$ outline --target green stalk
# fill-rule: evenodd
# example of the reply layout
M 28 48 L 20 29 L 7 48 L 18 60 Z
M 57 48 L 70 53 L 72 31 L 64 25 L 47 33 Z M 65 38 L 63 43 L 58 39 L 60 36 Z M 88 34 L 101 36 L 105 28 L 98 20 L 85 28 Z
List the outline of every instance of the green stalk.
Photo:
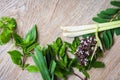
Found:
M 84 24 L 83 27 L 80 28 L 80 26 L 79 27 L 66 27 L 66 28 L 64 28 L 62 27 L 62 29 L 65 31 L 63 32 L 63 36 L 67 36 L 67 37 L 76 37 L 76 36 L 84 35 L 85 34 L 95 33 L 96 32 L 96 27 L 98 27 L 100 29 L 98 30 L 100 32 L 100 31 L 105 31 L 106 30 L 117 28 L 120 27 L 120 21 L 113 21 L 114 22 L 100 23 L 100 24 L 87 25 L 87 27 L 86 26 L 84 27 Z M 84 27 L 84 28 L 83 28 Z

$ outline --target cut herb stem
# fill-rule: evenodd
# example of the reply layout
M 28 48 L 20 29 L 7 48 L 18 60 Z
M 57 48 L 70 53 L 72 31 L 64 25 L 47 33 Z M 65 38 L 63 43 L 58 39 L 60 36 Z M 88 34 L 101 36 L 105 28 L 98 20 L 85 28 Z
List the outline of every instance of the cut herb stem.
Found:
M 87 25 L 72 27 L 74 26 L 65 27 L 61 27 L 61 28 L 63 31 L 63 35 L 69 37 L 74 37 L 82 35 L 96 32 L 96 27 L 99 27 L 99 30 L 97 31 L 103 31 L 116 28 L 120 27 L 120 21 L 114 21 L 112 22 L 103 23 L 97 24 Z

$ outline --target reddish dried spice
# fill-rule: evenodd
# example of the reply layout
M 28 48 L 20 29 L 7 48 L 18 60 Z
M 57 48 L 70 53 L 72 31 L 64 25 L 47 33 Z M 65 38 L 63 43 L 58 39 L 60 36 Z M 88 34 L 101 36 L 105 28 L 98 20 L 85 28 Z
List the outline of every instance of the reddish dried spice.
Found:
M 95 46 L 97 42 L 94 36 L 90 36 L 86 38 L 81 40 L 80 47 L 79 45 L 75 53 L 77 57 L 80 62 L 80 63 L 82 66 L 86 66 L 88 62 L 88 59 L 87 59 L 90 54 L 91 56 L 95 48 Z

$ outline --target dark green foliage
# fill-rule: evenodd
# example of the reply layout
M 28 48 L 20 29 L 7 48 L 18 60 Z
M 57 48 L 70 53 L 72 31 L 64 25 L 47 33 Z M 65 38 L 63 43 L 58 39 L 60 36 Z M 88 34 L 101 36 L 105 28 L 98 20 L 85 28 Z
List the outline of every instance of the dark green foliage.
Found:
M 105 10 L 104 10 L 97 14 L 97 17 L 95 17 L 94 16 L 93 21 L 100 23 L 109 22 L 113 21 L 120 20 L 120 6 L 120 1 L 111 1 L 111 3 L 114 7 L 115 6 L 119 7 L 119 8 L 109 8 Z M 113 30 L 109 30 L 101 32 L 100 33 L 101 36 L 99 37 L 101 37 L 103 42 L 102 42 L 105 47 L 105 49 L 110 49 L 113 44 L 113 36 L 115 31 L 116 35 L 120 35 L 120 28 L 116 28 L 116 30 L 115 28 L 113 32 Z
M 111 3 L 113 6 L 120 7 L 120 1 L 111 1 Z

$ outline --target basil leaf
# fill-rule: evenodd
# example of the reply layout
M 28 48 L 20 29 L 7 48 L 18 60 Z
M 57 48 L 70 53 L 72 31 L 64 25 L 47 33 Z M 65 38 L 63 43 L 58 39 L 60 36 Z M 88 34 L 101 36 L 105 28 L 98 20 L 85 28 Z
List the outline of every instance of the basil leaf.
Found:
M 21 45 L 20 46 L 24 45 L 23 37 L 22 39 L 18 34 L 14 33 L 13 32 L 13 37 L 15 41 L 16 46 L 17 45 Z
M 0 45 L 2 45 L 6 43 L 10 40 L 12 31 L 11 31 L 8 29 L 3 29 L 2 33 L 0 35 Z
M 60 49 L 59 53 L 62 58 L 65 54 L 66 50 L 66 44 L 64 43 Z
M 22 61 L 21 59 L 22 55 L 19 51 L 15 50 L 11 50 L 13 51 L 8 51 L 9 55 L 10 55 L 12 60 L 14 64 L 21 65 Z
M 32 28 L 27 34 L 25 38 L 25 43 L 34 42 L 36 41 L 37 35 L 36 26 L 35 24 Z
M 51 74 L 53 74 L 55 70 L 56 66 L 56 62 L 54 60 L 50 62 L 50 68 L 49 69 Z
M 38 72 L 39 71 L 37 67 L 35 65 L 31 65 L 27 67 L 26 70 L 30 72 Z
M 105 67 L 105 64 L 104 63 L 99 61 L 96 61 L 90 65 L 95 68 L 101 68 Z

